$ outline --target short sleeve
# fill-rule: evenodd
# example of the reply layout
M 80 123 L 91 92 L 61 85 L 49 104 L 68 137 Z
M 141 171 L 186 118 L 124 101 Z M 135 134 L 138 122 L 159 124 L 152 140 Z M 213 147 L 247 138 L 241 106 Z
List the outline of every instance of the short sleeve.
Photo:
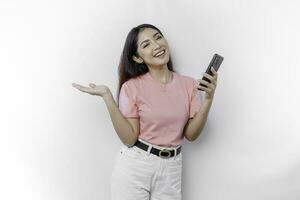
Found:
M 193 81 L 192 88 L 189 89 L 190 97 L 189 114 L 189 118 L 193 118 L 196 113 L 199 112 L 202 105 L 202 96 L 200 92 L 196 87 L 198 83 L 194 78 Z
M 121 89 L 120 88 L 119 101 L 119 108 L 120 112 L 125 116 L 123 117 L 133 118 L 137 118 L 139 117 L 138 112 L 138 108 L 136 102 L 136 89 L 133 84 L 128 84 L 128 82 L 124 82 L 126 83 L 123 83 Z

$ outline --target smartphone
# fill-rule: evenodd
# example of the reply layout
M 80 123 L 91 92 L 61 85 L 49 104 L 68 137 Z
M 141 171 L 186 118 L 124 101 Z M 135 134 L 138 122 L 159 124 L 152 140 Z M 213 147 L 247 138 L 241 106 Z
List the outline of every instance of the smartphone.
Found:
M 212 66 L 217 72 L 221 64 L 224 59 L 225 58 L 217 54 L 214 54 L 214 55 L 211 61 L 206 70 L 206 73 L 210 74 L 208 75 L 213 75 L 213 74 L 211 70 Z M 209 82 L 210 84 L 210 80 L 207 78 L 203 76 L 202 80 L 205 80 Z M 199 85 L 206 87 L 207 87 L 207 86 L 201 83 Z M 198 90 L 204 91 L 202 89 L 198 88 Z

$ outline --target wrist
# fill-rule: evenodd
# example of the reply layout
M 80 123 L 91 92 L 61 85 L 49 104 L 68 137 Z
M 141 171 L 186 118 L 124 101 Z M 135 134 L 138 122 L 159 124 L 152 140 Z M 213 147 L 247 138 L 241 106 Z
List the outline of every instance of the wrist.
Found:
M 204 100 L 204 104 L 211 104 L 213 100 L 212 98 L 207 99 L 209 98 L 205 99 Z
M 112 98 L 112 95 L 110 91 L 107 92 L 101 97 L 106 101 Z

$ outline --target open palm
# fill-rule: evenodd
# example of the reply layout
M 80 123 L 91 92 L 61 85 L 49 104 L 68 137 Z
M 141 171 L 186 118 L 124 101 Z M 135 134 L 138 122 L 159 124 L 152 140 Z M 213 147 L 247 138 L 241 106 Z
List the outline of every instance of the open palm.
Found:
M 92 83 L 89 84 L 90 87 L 86 87 L 75 83 L 72 83 L 72 86 L 83 92 L 88 93 L 92 95 L 97 95 L 103 97 L 104 95 L 109 93 L 109 88 L 105 85 L 96 85 Z

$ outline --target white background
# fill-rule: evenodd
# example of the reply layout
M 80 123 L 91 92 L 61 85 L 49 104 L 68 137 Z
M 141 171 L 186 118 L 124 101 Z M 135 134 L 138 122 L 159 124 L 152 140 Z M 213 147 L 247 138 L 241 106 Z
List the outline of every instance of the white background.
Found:
M 49 1 L 33 0 L 23 1 L 9 0 L 0 0 L 0 86 L 1 92 L 0 115 L 1 119 L 0 140 L 0 199 L 11 200 L 90 200 L 109 199 L 109 183 L 114 157 L 120 145 L 120 141 L 114 129 L 106 106 L 102 98 L 81 92 L 71 86 L 72 82 L 87 85 L 91 83 L 108 85 L 116 99 L 118 78 L 117 71 L 120 57 L 127 34 L 131 28 L 143 23 L 150 23 L 160 28 L 169 43 L 174 66 L 177 72 L 197 79 L 201 77 L 214 53 L 218 53 L 225 58 L 219 72 L 218 85 L 205 129 L 195 142 L 184 141 L 183 200 L 199 199 L 204 200 L 300 200 L 300 127 L 299 120 L 300 108 L 298 104 L 300 100 L 299 83 L 299 54 L 300 50 L 299 1 L 287 0 L 204 0 L 200 1 L 184 0 L 113 0 L 97 1 L 53 0 Z

